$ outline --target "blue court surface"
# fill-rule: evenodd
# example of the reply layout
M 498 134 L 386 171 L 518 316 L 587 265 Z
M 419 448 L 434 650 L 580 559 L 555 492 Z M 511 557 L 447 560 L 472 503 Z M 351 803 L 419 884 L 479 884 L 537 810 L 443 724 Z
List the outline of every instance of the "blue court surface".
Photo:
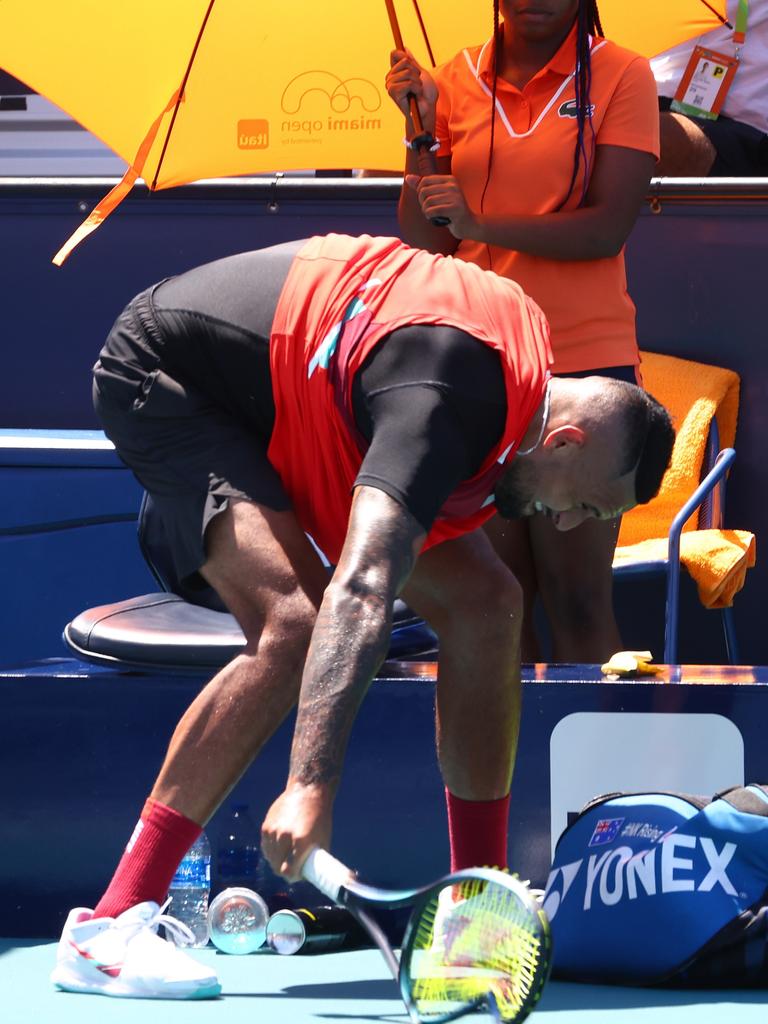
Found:
M 55 943 L 30 940 L 0 940 L 0 983 L 3 999 L 2 1021 L 6 1024 L 20 1024 L 32 1021 L 44 1024 L 82 1024 L 139 1021 L 143 1024 L 202 1021 L 235 1024 L 291 1024 L 407 1022 L 407 1016 L 378 951 L 370 950 L 309 956 L 282 957 L 264 952 L 244 957 L 223 956 L 211 947 L 193 954 L 216 967 L 224 990 L 220 999 L 194 1002 L 119 1000 L 57 992 L 47 979 L 55 958 Z M 669 991 L 574 984 L 550 981 L 531 1019 L 566 1024 L 723 1024 L 762 1024 L 768 1011 L 768 991 Z M 477 1013 L 466 1020 L 490 1019 Z

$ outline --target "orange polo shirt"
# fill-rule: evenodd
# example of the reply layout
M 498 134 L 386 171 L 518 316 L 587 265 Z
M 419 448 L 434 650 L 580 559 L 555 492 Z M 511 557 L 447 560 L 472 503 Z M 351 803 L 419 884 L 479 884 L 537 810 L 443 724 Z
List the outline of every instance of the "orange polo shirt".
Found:
M 615 257 L 581 261 L 555 260 L 463 239 L 454 255 L 517 281 L 544 311 L 550 323 L 555 373 L 639 363 L 635 330 L 635 308 L 627 292 L 623 251 Z M 554 213 L 565 197 L 571 177 L 577 129 L 574 107 L 574 78 L 576 27 L 555 55 L 521 90 L 502 79 L 498 80 L 493 166 L 483 208 L 501 216 Z M 438 155 L 451 157 L 452 172 L 458 179 L 470 208 L 477 211 L 486 180 L 490 142 L 492 71 L 491 41 L 462 51 L 435 73 L 440 95 L 437 110 L 436 135 L 441 144 Z M 659 155 L 659 121 L 655 83 L 647 59 L 597 37 L 592 44 L 590 96 L 595 143 L 633 148 Z M 576 183 L 563 209 L 577 208 L 582 192 L 584 165 L 582 159 Z M 588 123 L 584 132 L 588 156 L 591 152 L 591 135 Z

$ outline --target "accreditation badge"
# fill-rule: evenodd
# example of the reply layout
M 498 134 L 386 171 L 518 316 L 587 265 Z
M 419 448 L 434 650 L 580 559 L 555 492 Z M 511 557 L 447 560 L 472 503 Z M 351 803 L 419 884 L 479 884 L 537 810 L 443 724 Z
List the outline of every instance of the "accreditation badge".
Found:
M 674 97 L 670 105 L 671 110 L 685 114 L 711 119 L 717 118 L 739 64 L 738 58 L 707 49 L 697 45 L 694 49 Z

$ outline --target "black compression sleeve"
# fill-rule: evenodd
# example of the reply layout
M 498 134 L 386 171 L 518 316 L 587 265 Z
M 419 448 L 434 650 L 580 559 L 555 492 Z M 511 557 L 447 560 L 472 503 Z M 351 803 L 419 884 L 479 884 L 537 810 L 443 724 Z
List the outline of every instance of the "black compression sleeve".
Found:
M 378 487 L 403 504 L 428 531 L 445 501 L 460 482 L 472 477 L 502 435 L 506 414 L 506 397 L 499 356 L 494 350 L 459 329 L 441 326 L 417 325 L 395 331 L 379 344 L 356 376 L 353 388 L 354 411 L 359 430 L 371 442 L 355 483 Z

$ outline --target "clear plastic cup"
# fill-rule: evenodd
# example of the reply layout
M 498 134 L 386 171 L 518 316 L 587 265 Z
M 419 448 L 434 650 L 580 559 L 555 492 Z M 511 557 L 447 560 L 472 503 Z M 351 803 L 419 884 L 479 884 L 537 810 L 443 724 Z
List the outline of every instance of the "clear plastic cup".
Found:
M 208 922 L 211 942 L 221 951 L 228 954 L 243 955 L 256 951 L 263 945 L 266 937 L 266 926 L 269 914 L 267 905 L 261 896 L 252 890 L 240 887 L 233 887 L 224 890 L 211 902 L 208 913 Z

